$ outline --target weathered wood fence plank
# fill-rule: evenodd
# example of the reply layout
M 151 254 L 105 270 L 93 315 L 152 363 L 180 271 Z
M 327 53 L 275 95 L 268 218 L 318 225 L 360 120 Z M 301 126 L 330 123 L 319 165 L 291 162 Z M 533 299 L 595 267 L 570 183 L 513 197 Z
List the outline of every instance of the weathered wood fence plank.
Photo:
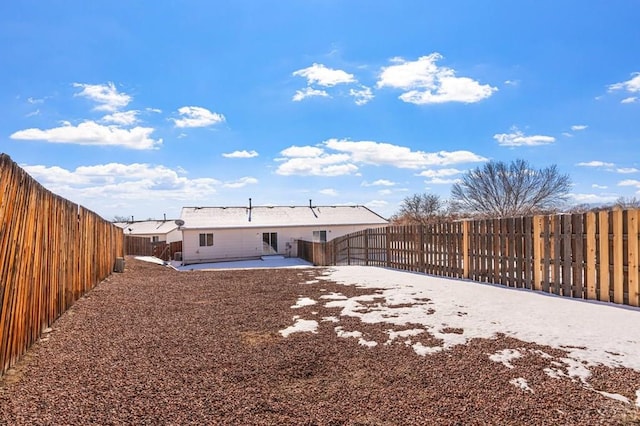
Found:
M 449 277 L 466 278 L 481 282 L 499 283 L 506 286 L 531 289 L 565 296 L 640 306 L 640 210 L 613 210 L 570 215 L 546 215 L 518 218 L 472 220 L 416 226 L 390 226 L 362 231 L 329 241 L 318 249 L 323 255 L 305 249 L 304 253 L 313 253 L 310 260 L 317 264 L 366 264 Z
M 48 191 L 32 178 L 6 155 L 0 154 L 0 371 L 1 375 L 11 367 L 40 336 L 43 330 L 48 327 L 75 301 L 111 273 L 116 258 L 124 256 L 122 230 L 93 213 Z

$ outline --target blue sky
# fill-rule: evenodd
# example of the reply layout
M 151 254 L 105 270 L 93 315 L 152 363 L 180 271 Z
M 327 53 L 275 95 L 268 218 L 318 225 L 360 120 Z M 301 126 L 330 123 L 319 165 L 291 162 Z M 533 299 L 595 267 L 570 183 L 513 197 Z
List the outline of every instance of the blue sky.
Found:
M 126 1 L 23 0 L 0 4 L 0 148 L 49 189 L 110 219 L 117 215 L 145 218 L 178 217 L 181 206 L 243 206 L 251 196 L 255 205 L 306 205 L 311 198 L 317 205 L 364 204 L 385 217 L 395 213 L 405 196 L 426 191 L 448 198 L 451 185 L 461 174 L 490 160 L 526 159 L 537 168 L 555 164 L 573 179 L 572 203 L 611 203 L 619 197 L 640 196 L 640 3 L 634 0 L 600 1 L 511 1 L 342 0 Z

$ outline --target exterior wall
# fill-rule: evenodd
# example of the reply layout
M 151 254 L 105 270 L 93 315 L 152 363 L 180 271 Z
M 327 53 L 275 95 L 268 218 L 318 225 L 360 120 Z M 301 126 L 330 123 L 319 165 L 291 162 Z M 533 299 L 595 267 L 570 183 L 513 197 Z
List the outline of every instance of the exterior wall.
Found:
M 379 227 L 387 225 L 340 225 L 323 227 L 312 226 L 306 227 L 253 228 L 215 229 L 182 229 L 183 247 L 183 263 L 201 263 L 231 260 L 257 258 L 264 255 L 275 254 L 291 257 L 297 257 L 297 245 L 293 243 L 298 239 L 313 241 L 313 231 L 327 231 L 327 241 L 350 233 L 369 228 Z M 277 252 L 273 252 L 263 242 L 263 233 L 277 233 Z M 199 237 L 201 233 L 213 233 L 213 246 L 205 247 L 199 247 Z
M 182 234 L 181 230 L 176 229 L 174 230 L 169 232 L 166 236 L 166 243 L 170 243 L 183 240 L 182 239 Z M 160 237 L 162 241 L 162 239 L 164 237 Z
M 131 235 L 137 237 L 143 237 L 147 238 L 151 241 L 153 241 L 153 236 L 157 236 L 159 242 L 165 242 L 169 243 L 182 240 L 182 232 L 176 229 L 176 230 L 170 232 L 166 234 L 164 233 L 133 233 L 125 232 L 126 235 Z

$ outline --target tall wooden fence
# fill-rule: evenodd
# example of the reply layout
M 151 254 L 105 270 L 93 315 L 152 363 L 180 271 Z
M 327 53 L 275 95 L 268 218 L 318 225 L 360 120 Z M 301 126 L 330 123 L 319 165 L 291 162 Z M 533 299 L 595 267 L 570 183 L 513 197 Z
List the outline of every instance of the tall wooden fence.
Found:
M 177 252 L 182 252 L 182 241 L 177 241 L 169 243 L 163 241 L 157 242 L 153 242 L 147 237 L 128 235 L 125 234 L 125 238 L 124 242 L 126 255 L 147 256 L 153 256 L 166 261 L 174 259 Z
M 499 284 L 511 287 L 532 289 L 563 296 L 640 306 L 640 286 L 639 263 L 640 250 L 639 235 L 640 210 L 614 210 L 586 213 L 479 220 L 470 220 L 424 226 L 391 226 L 384 228 L 366 230 L 344 236 L 325 243 L 299 242 L 299 255 L 317 265 L 371 265 Z
M 57 318 L 85 293 L 113 271 L 116 258 L 124 255 L 122 230 L 90 211 L 45 189 L 18 166 L 5 153 L 0 156 L 0 375 L 10 368 Z

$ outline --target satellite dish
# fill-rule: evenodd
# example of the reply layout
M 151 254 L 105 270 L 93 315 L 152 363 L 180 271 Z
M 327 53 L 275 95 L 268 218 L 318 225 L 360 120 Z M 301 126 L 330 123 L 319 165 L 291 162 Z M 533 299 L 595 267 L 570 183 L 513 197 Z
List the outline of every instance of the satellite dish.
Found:
M 177 226 L 180 227 L 184 225 L 185 223 L 184 221 L 180 219 L 177 219 L 174 221 Z

